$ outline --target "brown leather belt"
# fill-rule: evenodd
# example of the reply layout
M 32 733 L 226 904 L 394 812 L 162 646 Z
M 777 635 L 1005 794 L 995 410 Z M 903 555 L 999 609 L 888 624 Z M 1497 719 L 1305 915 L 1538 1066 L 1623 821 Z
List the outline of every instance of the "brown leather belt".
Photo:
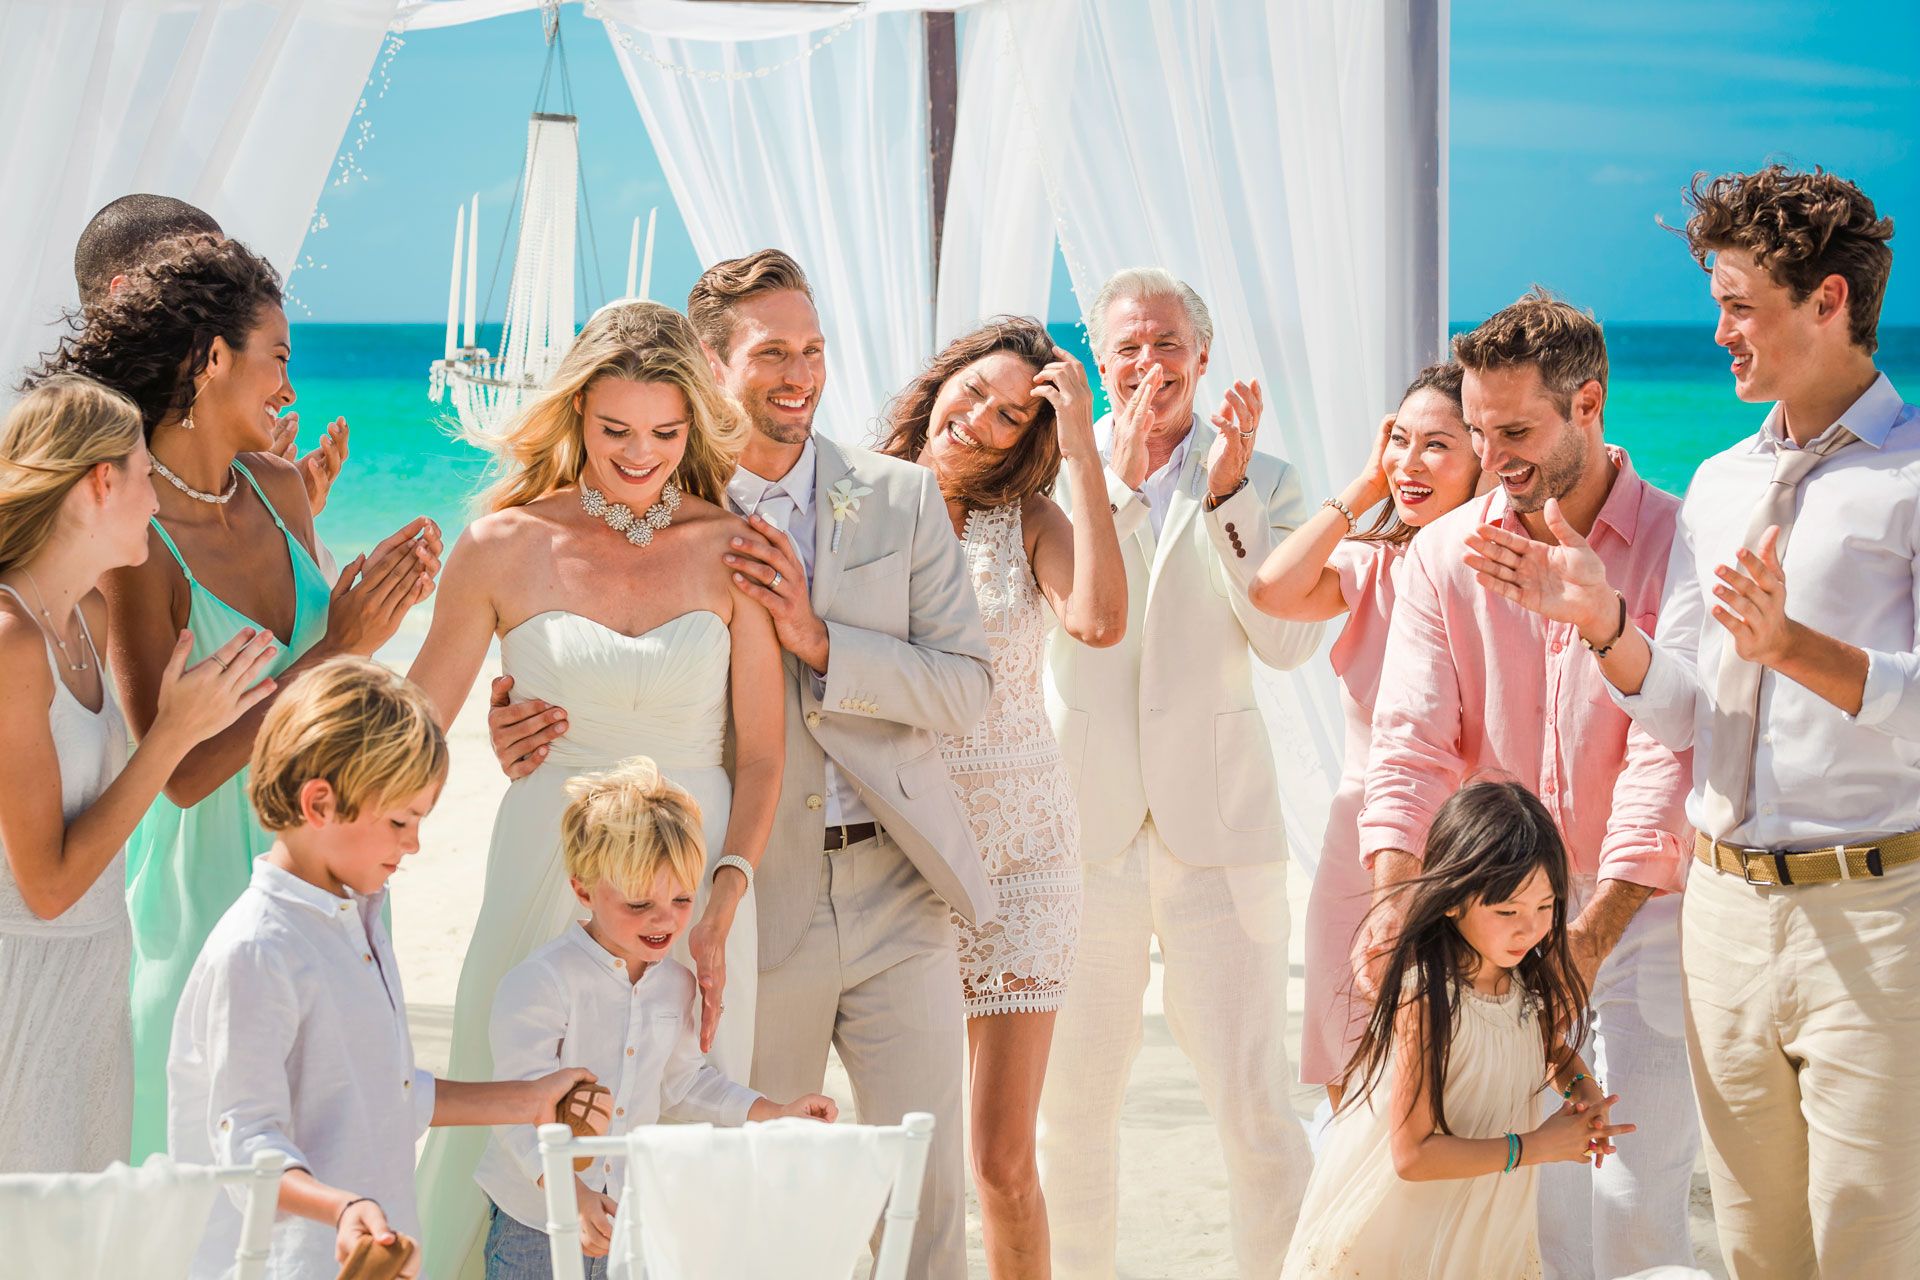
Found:
M 870 822 L 825 827 L 823 851 L 829 853 L 844 849 L 854 844 L 873 839 L 877 834 L 878 829 L 875 823 Z
M 1723 872 L 1738 875 L 1751 884 L 1785 886 L 1884 876 L 1892 868 L 1920 859 L 1920 832 L 1909 832 L 1869 844 L 1840 845 L 1801 851 L 1779 851 L 1745 848 L 1697 835 L 1695 855 L 1700 861 Z

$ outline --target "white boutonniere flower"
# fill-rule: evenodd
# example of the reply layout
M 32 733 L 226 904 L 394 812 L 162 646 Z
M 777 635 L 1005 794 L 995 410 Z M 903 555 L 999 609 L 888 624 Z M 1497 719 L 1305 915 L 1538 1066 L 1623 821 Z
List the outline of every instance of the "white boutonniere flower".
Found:
M 844 522 L 849 519 L 856 519 L 861 498 L 873 492 L 870 487 L 857 484 L 849 475 L 840 479 L 828 492 L 833 526 L 830 549 L 837 553 L 839 549 Z

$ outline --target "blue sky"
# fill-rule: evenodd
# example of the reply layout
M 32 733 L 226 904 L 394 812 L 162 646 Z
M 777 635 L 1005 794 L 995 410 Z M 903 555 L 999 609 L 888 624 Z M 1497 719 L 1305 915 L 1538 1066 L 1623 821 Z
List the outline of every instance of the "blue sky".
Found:
M 1678 240 L 1654 220 L 1683 221 L 1680 193 L 1695 170 L 1747 169 L 1776 157 L 1800 165 L 1822 164 L 1859 182 L 1902 227 L 1884 319 L 1920 325 L 1920 6 L 1907 0 L 1685 0 L 1609 0 L 1605 5 L 1541 4 L 1534 0 L 1452 0 L 1450 315 L 1469 320 L 1495 309 L 1538 280 L 1614 321 L 1692 321 L 1708 314 L 1704 284 Z M 482 193 L 482 291 L 514 185 L 544 53 L 536 17 L 525 14 L 409 36 L 385 73 L 368 84 L 365 146 L 356 123 L 342 152 L 365 174 L 327 187 L 293 287 L 297 318 L 327 321 L 443 319 L 454 208 L 475 189 Z M 563 10 L 588 190 L 606 282 L 619 289 L 631 219 L 659 205 L 654 296 L 682 299 L 699 265 L 602 30 L 572 6 Z M 1076 315 L 1063 272 L 1055 272 L 1054 319 Z

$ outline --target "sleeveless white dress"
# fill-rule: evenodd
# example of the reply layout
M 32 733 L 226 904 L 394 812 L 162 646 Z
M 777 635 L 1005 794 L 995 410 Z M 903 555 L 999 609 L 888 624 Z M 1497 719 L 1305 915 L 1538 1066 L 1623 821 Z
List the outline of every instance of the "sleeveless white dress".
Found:
M 535 772 L 510 784 L 496 815 L 481 909 L 462 969 L 457 996 L 448 1079 L 493 1079 L 488 1029 L 494 992 L 502 976 L 586 913 L 571 891 L 560 851 L 559 830 L 569 778 L 609 769 L 632 756 L 647 755 L 700 805 L 710 868 L 721 855 L 730 810 L 731 782 L 722 764 L 730 691 L 730 634 L 724 621 L 710 610 L 685 613 L 639 636 L 628 636 L 576 614 L 554 610 L 526 620 L 501 638 L 502 670 L 514 678 L 515 697 L 541 699 L 567 709 L 570 728 Z M 429 1137 L 419 1170 L 425 1261 L 436 1279 L 482 1275 L 487 1203 L 473 1178 L 490 1130 L 478 1128 L 436 1128 Z M 758 936 L 752 892 L 743 900 L 728 939 L 726 1007 L 709 1060 L 731 1079 L 745 1082 L 751 1065 Z M 692 968 L 684 935 L 674 946 L 674 956 Z M 693 918 L 697 922 L 710 878 L 704 878 Z
M 1391 1064 L 1372 1096 L 1336 1118 L 1311 1176 L 1281 1280 L 1539 1280 L 1542 1268 L 1537 1240 L 1536 1165 L 1464 1179 L 1411 1182 L 1398 1178 L 1391 1153 Z M 1503 998 L 1486 997 L 1463 988 L 1458 1003 L 1444 1096 L 1449 1129 L 1462 1138 L 1498 1138 L 1509 1132 L 1525 1133 L 1538 1125 L 1545 1072 L 1543 1041 L 1531 1001 L 1516 983 Z
M 82 897 L 53 921 L 41 920 L 24 904 L 4 853 L 0 850 L 0 1174 L 98 1171 L 128 1156 L 132 1118 L 132 1052 L 128 979 L 131 939 L 125 896 L 124 852 L 117 854 Z M 47 644 L 54 690 L 47 712 L 59 766 L 62 814 L 69 823 L 97 799 L 125 767 L 128 751 L 128 730 L 89 632 L 86 640 L 102 679 L 102 704 L 96 713 L 83 706 L 60 679 L 60 656 Z
M 970 511 L 962 542 L 989 644 L 993 686 L 986 709 L 970 733 L 942 738 L 942 754 L 999 902 L 999 917 L 981 929 L 954 915 L 966 1012 L 970 1018 L 1000 1013 L 1057 1011 L 1064 999 L 1078 941 L 1082 893 L 1076 799 L 1046 710 L 1043 686 L 1049 607 L 1036 582 L 1025 549 L 1020 505 Z

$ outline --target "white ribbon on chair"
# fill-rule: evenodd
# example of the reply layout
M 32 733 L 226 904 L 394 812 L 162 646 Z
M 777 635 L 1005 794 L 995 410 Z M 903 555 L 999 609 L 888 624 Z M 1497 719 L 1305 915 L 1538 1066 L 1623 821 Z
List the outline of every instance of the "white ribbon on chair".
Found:
M 6 1259 L 0 1268 L 7 1275 L 83 1280 L 120 1280 L 136 1274 L 146 1280 L 177 1280 L 185 1277 L 201 1240 L 218 1187 L 213 1168 L 177 1165 L 163 1156 L 153 1156 L 137 1169 L 117 1162 L 102 1172 L 87 1174 L 21 1175 L 0 1178 L 0 1247 Z

